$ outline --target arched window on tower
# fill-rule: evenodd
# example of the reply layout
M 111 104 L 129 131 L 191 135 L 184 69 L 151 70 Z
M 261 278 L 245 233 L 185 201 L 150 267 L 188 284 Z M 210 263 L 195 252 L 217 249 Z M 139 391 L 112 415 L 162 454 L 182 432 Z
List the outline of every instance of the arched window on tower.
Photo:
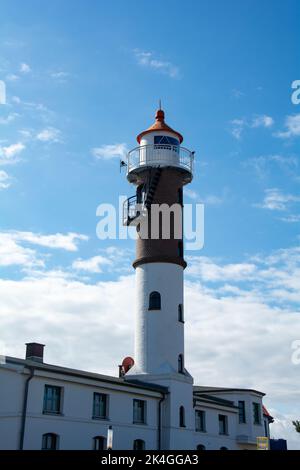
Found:
M 183 354 L 180 354 L 178 357 L 178 372 L 180 373 L 184 373 L 184 359 Z
M 150 293 L 149 300 L 149 310 L 161 310 L 161 296 L 159 292 L 155 291 L 154 291 Z
M 179 411 L 179 426 L 181 427 L 185 427 L 185 410 L 183 406 L 180 406 Z
M 183 308 L 183 304 L 179 304 L 178 307 L 178 321 L 184 323 L 184 317 Z

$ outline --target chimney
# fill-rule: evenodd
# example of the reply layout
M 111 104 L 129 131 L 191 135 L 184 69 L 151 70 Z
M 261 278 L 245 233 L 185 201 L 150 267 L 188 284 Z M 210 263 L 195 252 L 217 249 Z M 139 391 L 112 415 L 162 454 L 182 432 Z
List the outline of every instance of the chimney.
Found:
M 44 345 L 39 343 L 31 342 L 33 343 L 26 343 L 26 360 L 29 360 L 39 362 L 43 362 Z

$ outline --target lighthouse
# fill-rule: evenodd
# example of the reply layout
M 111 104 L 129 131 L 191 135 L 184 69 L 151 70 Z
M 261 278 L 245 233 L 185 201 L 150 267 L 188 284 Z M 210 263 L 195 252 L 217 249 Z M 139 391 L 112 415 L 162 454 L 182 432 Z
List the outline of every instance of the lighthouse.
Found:
M 184 258 L 183 229 L 183 186 L 191 182 L 193 175 L 194 152 L 182 146 L 183 136 L 165 123 L 165 112 L 161 109 L 157 109 L 154 124 L 137 136 L 138 146 L 127 154 L 127 179 L 135 188 L 135 194 L 124 202 L 124 225 L 135 225 L 137 230 L 136 254 L 133 264 L 136 276 L 135 321 L 135 342 L 134 365 L 126 374 L 126 380 L 140 380 L 166 386 L 170 392 L 163 405 L 163 443 L 165 449 L 188 448 L 191 441 L 189 435 L 194 426 L 193 419 L 192 379 L 185 366 L 184 335 L 185 313 L 184 308 L 183 279 L 186 262 Z

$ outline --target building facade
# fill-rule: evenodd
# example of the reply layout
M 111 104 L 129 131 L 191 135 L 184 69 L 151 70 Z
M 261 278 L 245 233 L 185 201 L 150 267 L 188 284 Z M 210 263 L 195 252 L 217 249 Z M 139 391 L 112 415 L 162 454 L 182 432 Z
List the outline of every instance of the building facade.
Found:
M 217 388 L 194 386 L 192 378 L 185 365 L 184 342 L 184 272 L 185 266 L 183 236 L 183 186 L 192 181 L 194 153 L 181 146 L 184 137 L 165 123 L 164 111 L 158 109 L 154 125 L 137 135 L 138 147 L 129 152 L 127 158 L 127 179 L 135 187 L 135 194 L 124 203 L 123 224 L 136 226 L 137 233 L 135 267 L 136 279 L 135 351 L 134 359 L 126 358 L 121 367 L 119 377 L 111 377 L 45 364 L 43 360 L 43 344 L 28 343 L 25 360 L 5 357 L 0 366 L 0 449 L 106 449 L 107 428 L 113 426 L 113 449 L 200 449 L 256 449 L 256 437 L 269 436 L 269 424 L 272 420 L 262 405 L 263 393 L 254 390 Z

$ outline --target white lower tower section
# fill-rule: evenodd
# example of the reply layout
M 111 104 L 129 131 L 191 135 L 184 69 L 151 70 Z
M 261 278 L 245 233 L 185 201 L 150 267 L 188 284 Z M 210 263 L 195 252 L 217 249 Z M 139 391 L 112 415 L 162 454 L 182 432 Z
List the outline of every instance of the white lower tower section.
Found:
M 135 339 L 135 365 L 136 373 L 145 374 L 166 374 L 178 372 L 178 358 L 180 354 L 184 357 L 184 323 L 178 320 L 178 311 L 179 305 L 183 305 L 183 268 L 177 264 L 167 263 L 146 263 L 136 268 L 136 289 L 137 295 Z M 149 310 L 149 299 L 151 292 L 159 292 L 161 299 L 161 310 Z
M 179 320 L 178 306 L 183 304 L 183 267 L 177 264 L 156 262 L 158 263 L 146 263 L 136 268 L 136 284 L 137 302 L 135 336 L 135 364 L 126 375 L 127 380 L 135 379 L 158 384 L 167 387 L 169 392 L 162 405 L 162 449 L 190 449 L 193 441 L 194 423 L 193 398 L 193 379 L 187 371 L 179 372 L 178 365 L 179 354 L 184 357 L 184 323 Z M 161 310 L 149 310 L 149 300 L 150 294 L 155 291 L 160 293 L 161 299 Z M 184 407 L 184 423 L 180 422 L 180 407 Z

